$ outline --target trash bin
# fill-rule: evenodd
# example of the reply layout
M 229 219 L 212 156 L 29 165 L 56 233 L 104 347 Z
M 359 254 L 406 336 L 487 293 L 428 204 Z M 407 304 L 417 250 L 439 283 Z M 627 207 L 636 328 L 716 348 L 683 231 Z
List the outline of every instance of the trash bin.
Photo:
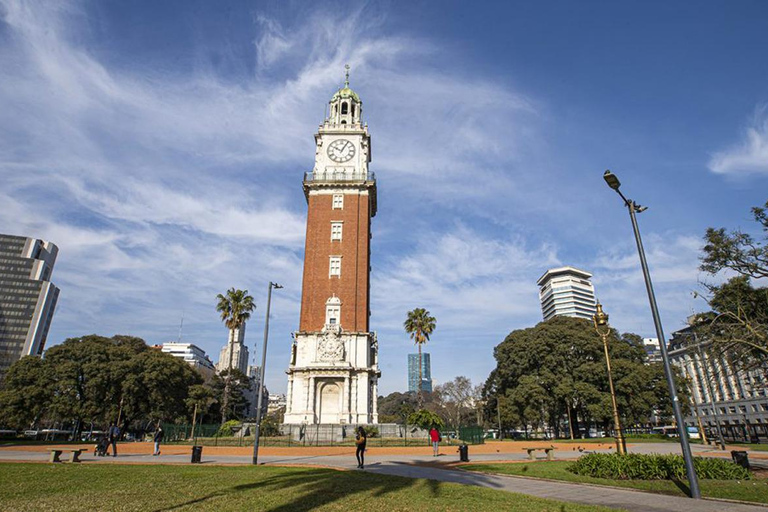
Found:
M 750 466 L 748 456 L 748 451 L 742 451 L 732 450 L 731 453 L 733 462 L 741 466 L 746 469 L 750 469 Z
M 192 452 L 191 463 L 201 463 L 202 450 L 203 446 L 192 446 Z
M 463 462 L 469 462 L 468 453 L 468 445 L 466 444 L 461 444 L 458 449 L 460 457 L 460 461 Z

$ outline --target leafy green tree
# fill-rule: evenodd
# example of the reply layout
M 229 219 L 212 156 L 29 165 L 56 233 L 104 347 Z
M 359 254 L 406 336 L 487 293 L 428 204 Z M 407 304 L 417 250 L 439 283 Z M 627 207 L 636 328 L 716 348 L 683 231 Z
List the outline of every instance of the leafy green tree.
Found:
M 251 382 L 249 378 L 238 369 L 234 368 L 230 370 L 225 370 L 212 378 L 211 385 L 216 401 L 214 405 L 221 404 L 218 412 L 223 417 L 234 419 L 241 420 L 249 415 L 249 403 L 248 395 L 251 390 Z M 223 410 L 226 406 L 227 410 Z
M 0 425 L 7 428 L 24 429 L 31 427 L 43 414 L 49 406 L 53 398 L 53 376 L 48 365 L 43 359 L 33 356 L 28 356 L 22 358 L 10 367 L 5 377 L 3 388 L 0 392 Z
M 205 419 L 211 408 L 217 401 L 215 390 L 209 384 L 206 383 L 202 384 L 196 384 L 189 387 L 188 396 L 185 402 L 188 414 L 192 416 L 195 424 L 203 424 Z
M 752 208 L 752 215 L 764 234 L 761 241 L 740 230 L 728 232 L 724 229 L 707 228 L 700 269 L 714 276 L 724 270 L 735 272 L 737 276 L 720 285 L 706 285 L 712 314 L 700 316 L 697 330 L 719 351 L 728 355 L 738 367 L 749 368 L 761 365 L 768 361 L 768 287 L 754 288 L 750 281 L 768 277 L 768 201 L 765 206 Z
M 419 362 L 419 408 L 423 399 L 422 394 L 423 371 L 422 366 L 422 345 L 426 344 L 436 327 L 436 319 L 430 315 L 429 311 L 423 308 L 417 308 L 407 313 L 407 318 L 404 323 L 404 327 L 406 331 L 414 341 L 418 348 Z
M 84 423 L 105 425 L 118 420 L 124 429 L 134 420 L 169 420 L 187 416 L 185 403 L 190 386 L 201 383 L 203 379 L 184 362 L 172 356 L 150 348 L 139 338 L 124 336 L 105 337 L 90 335 L 77 338 L 70 338 L 46 351 L 43 358 L 24 358 L 13 365 L 8 373 L 17 377 L 7 380 L 0 402 L 0 418 L 8 414 L 17 421 L 30 419 L 15 413 L 25 396 L 33 397 L 37 404 L 30 408 L 30 417 L 72 424 L 76 437 Z
M 421 409 L 412 413 L 408 416 L 407 423 L 418 426 L 420 429 L 428 430 L 434 427 L 441 431 L 445 426 L 443 420 L 436 414 L 425 409 Z
M 232 370 L 233 364 L 233 355 L 234 331 L 241 328 L 250 317 L 251 313 L 255 308 L 253 297 L 249 295 L 247 290 L 242 290 L 231 288 L 223 295 L 218 293 L 217 298 L 218 302 L 215 310 L 221 314 L 221 319 L 230 331 L 229 336 L 229 360 L 227 368 Z M 231 373 L 227 373 L 227 377 L 221 409 L 222 415 L 222 424 L 227 420 L 227 412 L 232 409 L 229 405 L 230 395 L 230 380 Z
M 579 432 L 579 420 L 584 426 L 596 422 L 608 428 L 612 420 L 612 410 L 602 344 L 591 323 L 582 319 L 566 317 L 556 317 L 533 327 L 512 332 L 493 352 L 498 365 L 484 385 L 483 396 L 486 403 L 486 417 L 489 422 L 496 422 L 500 413 L 496 409 L 501 402 L 504 417 L 525 429 L 528 425 L 537 426 L 545 422 L 552 428 L 556 437 L 560 435 L 561 425 L 570 422 L 576 436 Z M 638 336 L 627 334 L 620 337 L 614 330 L 609 337 L 609 348 L 619 411 L 626 425 L 645 422 L 653 410 L 665 410 L 669 401 L 664 382 L 663 368 L 660 364 L 644 365 L 645 354 Z M 684 395 L 685 386 L 679 394 Z

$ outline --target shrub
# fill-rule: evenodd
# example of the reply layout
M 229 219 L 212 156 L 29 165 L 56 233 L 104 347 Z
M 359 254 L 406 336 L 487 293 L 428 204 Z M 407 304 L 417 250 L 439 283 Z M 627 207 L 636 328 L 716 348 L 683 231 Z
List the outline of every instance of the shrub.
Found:
M 241 422 L 237 420 L 229 420 L 221 425 L 218 431 L 217 435 L 223 437 L 228 437 L 233 436 L 235 431 L 235 427 L 239 427 L 241 424 Z
M 365 429 L 367 437 L 372 438 L 380 437 L 379 436 L 379 430 L 377 427 L 373 426 L 366 426 Z
M 579 475 L 610 479 L 625 479 L 652 480 L 656 479 L 673 480 L 682 480 L 686 478 L 686 471 L 683 457 L 678 455 L 667 455 L 653 454 L 649 455 L 637 454 L 620 455 L 615 453 L 611 454 L 593 453 L 582 457 L 568 467 L 568 471 Z M 725 459 L 694 457 L 694 466 L 699 479 L 738 480 L 745 480 L 750 478 L 749 471 Z

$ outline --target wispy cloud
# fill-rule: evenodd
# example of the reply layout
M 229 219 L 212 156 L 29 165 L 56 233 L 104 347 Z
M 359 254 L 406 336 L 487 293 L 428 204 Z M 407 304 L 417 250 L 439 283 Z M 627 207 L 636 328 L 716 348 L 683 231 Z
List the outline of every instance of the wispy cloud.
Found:
M 708 165 L 710 170 L 716 173 L 734 175 L 761 174 L 768 174 L 768 103 L 757 106 L 749 124 L 746 128 L 742 141 L 725 150 L 715 153 L 710 160 Z

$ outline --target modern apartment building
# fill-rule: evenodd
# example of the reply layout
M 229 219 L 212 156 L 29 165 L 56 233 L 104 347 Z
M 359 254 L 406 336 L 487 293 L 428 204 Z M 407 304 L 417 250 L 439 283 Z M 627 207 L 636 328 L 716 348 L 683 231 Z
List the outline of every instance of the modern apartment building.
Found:
M 408 354 L 408 388 L 409 392 L 419 392 L 419 354 L 415 354 Z M 431 361 L 429 353 L 422 352 L 421 371 L 422 369 L 422 386 L 421 390 L 424 392 L 432 392 L 433 388 L 431 374 Z
M 719 350 L 710 350 L 710 341 L 700 339 L 693 325 L 673 333 L 669 345 L 669 361 L 678 367 L 690 382 L 692 403 L 691 412 L 684 420 L 688 426 L 702 426 L 713 439 L 719 426 L 725 439 L 743 441 L 768 441 L 768 363 L 746 370 L 740 369 L 729 360 L 728 354 Z
M 565 266 L 546 271 L 537 281 L 543 317 L 545 321 L 555 316 L 566 316 L 582 318 L 590 320 L 595 313 L 595 297 L 594 288 L 591 282 L 591 273 L 569 266 Z
M 203 376 L 207 380 L 213 376 L 215 372 L 215 366 L 202 349 L 195 345 L 190 343 L 172 342 L 168 342 L 163 344 L 161 349 L 163 353 L 168 353 L 173 356 L 183 360 Z
M 0 380 L 10 365 L 25 355 L 42 355 L 60 290 L 50 282 L 52 271 L 58 252 L 57 246 L 50 242 L 37 239 L 0 234 Z

